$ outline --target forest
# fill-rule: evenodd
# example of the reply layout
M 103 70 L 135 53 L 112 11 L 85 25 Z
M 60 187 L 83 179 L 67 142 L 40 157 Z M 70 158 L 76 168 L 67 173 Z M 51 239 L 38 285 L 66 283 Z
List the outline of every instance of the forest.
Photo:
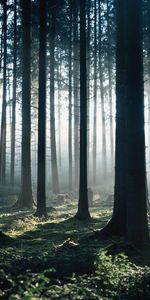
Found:
M 123 300 L 128 299 L 141 300 L 150 299 L 150 241 L 149 237 L 150 213 L 150 0 L 0 0 L 0 299 L 21 300 L 49 299 L 100 300 L 114 299 Z

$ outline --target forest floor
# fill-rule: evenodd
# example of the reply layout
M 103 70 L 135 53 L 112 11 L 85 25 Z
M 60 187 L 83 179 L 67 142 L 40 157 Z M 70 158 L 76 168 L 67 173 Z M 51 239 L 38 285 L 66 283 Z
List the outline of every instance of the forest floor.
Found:
M 0 206 L 0 229 L 5 235 L 0 237 L 0 299 L 56 299 L 73 300 L 83 299 L 87 300 L 102 299 L 150 299 L 150 245 L 146 245 L 143 251 L 140 251 L 131 247 L 124 247 L 124 241 L 116 238 L 101 240 L 97 239 L 94 231 L 99 230 L 105 225 L 111 216 L 112 204 L 104 196 L 104 200 L 96 200 L 90 210 L 92 219 L 87 222 L 76 221 L 73 217 L 77 208 L 77 201 L 67 201 L 60 205 L 53 204 L 53 207 L 49 206 L 48 211 L 49 217 L 41 219 L 33 217 L 33 211 L 15 211 L 7 200 L 7 206 Z M 49 200 L 48 205 L 52 205 Z

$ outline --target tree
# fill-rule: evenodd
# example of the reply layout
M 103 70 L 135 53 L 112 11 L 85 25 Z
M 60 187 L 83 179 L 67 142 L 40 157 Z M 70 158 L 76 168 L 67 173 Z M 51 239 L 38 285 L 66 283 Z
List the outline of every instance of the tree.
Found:
M 3 3 L 3 97 L 2 108 L 1 127 L 1 131 L 0 150 L 0 184 L 5 184 L 6 178 L 6 104 L 6 92 L 7 84 L 6 79 L 7 69 L 7 0 L 4 0 Z
M 132 1 L 127 0 L 126 3 L 126 59 L 126 116 L 127 144 L 127 184 L 126 188 L 127 198 L 127 239 L 137 245 L 142 245 L 148 238 L 147 212 L 146 207 L 146 176 L 145 153 L 145 144 L 144 121 L 144 94 L 143 73 L 143 69 L 142 26 L 142 0 Z
M 21 174 L 21 192 L 19 196 L 19 200 L 18 204 L 21 208 L 25 207 L 32 208 L 33 204 L 32 190 L 31 175 L 31 0 L 23 0 L 23 18 L 22 22 L 23 22 L 22 51 L 22 150 L 21 169 L 22 167 Z
M 52 176 L 52 188 L 54 193 L 59 193 L 59 182 L 58 173 L 57 158 L 56 143 L 56 139 L 55 120 L 55 92 L 54 81 L 55 59 L 54 53 L 55 49 L 55 25 L 56 17 L 55 13 L 56 7 L 51 7 L 51 17 L 50 36 L 50 131 L 51 141 L 50 139 L 51 145 L 51 156 Z
M 45 186 L 46 176 L 45 168 L 46 164 L 46 0 L 40 0 L 40 31 L 39 38 L 40 42 L 39 51 L 39 93 L 38 116 L 38 160 L 37 183 L 37 210 L 35 214 L 35 216 L 41 217 L 43 216 L 47 216 L 46 205 L 46 190 Z
M 90 55 L 90 47 L 91 29 L 91 0 L 88 0 L 87 3 L 87 40 L 86 44 L 87 52 L 87 159 L 88 177 L 88 183 L 89 181 L 89 171 L 90 153 L 90 66 L 91 62 Z
M 69 114 L 68 131 L 68 144 L 69 162 L 69 189 L 71 192 L 73 183 L 72 165 L 72 0 L 70 0 L 69 7 L 69 27 L 70 25 L 69 32 Z
M 101 1 L 99 1 L 98 9 L 99 13 L 99 69 L 100 87 L 101 107 L 101 111 L 102 127 L 102 132 L 101 130 L 102 138 L 102 150 L 103 168 L 103 172 L 104 176 L 102 177 L 106 178 L 107 159 L 106 146 L 106 125 L 105 118 L 104 101 L 104 71 L 102 55 L 102 28 L 101 5 Z
M 111 155 L 111 159 L 113 159 L 114 151 L 114 146 L 113 129 L 113 124 L 112 107 L 112 62 L 111 45 L 111 38 L 112 40 L 110 29 L 111 31 L 110 16 L 110 7 L 109 2 L 108 0 L 106 1 L 107 11 L 107 43 L 108 41 L 107 49 L 108 73 L 108 79 L 109 85 L 108 89 L 109 99 L 109 105 L 110 123 L 110 145 Z
M 116 129 L 115 180 L 115 191 L 113 215 L 108 224 L 102 229 L 101 233 L 111 235 L 120 235 L 126 237 L 127 240 L 138 246 L 142 246 L 144 242 L 148 240 L 148 231 L 146 209 L 146 183 L 145 160 L 144 120 L 144 107 L 143 84 L 143 67 L 142 44 L 142 4 L 140 0 L 136 1 L 128 1 L 117 0 L 117 39 L 116 62 Z
M 88 203 L 87 182 L 87 82 L 86 61 L 86 16 L 85 12 L 86 0 L 80 0 L 80 168 L 79 189 L 79 195 L 78 210 L 76 215 L 75 218 L 82 220 L 89 219 L 90 217 L 89 211 L 88 208 Z
M 58 130 L 59 134 L 58 139 L 58 155 L 59 167 L 59 171 L 61 171 L 62 158 L 61 151 L 62 153 L 61 148 L 61 97 L 62 99 L 61 92 L 61 69 L 62 61 L 61 54 L 61 50 L 59 50 L 58 55 L 58 61 L 59 61 L 57 69 L 57 73 L 58 89 Z
M 125 67 L 126 69 L 125 62 L 125 1 L 118 0 L 116 5 L 117 11 L 116 13 L 117 17 L 117 30 L 116 61 L 116 134 L 115 149 L 116 147 L 115 154 L 115 177 L 114 200 L 114 205 L 113 214 L 111 219 L 107 225 L 103 230 L 104 233 L 115 235 L 121 235 L 121 236 L 126 234 L 126 162 L 127 164 L 126 157 L 126 114 L 125 91 Z
M 95 186 L 96 182 L 96 174 L 97 150 L 97 11 L 96 0 L 94 0 L 94 115 L 93 124 L 94 122 L 93 131 L 93 183 Z
M 79 67 L 79 59 L 78 52 L 79 54 L 78 39 L 78 0 L 74 0 L 76 1 L 73 1 L 73 61 L 73 82 L 74 88 L 73 92 L 74 100 L 74 186 L 77 187 L 78 187 L 79 177 L 79 92 L 78 94 L 79 86 L 79 82 L 78 77 L 79 77 L 78 73 Z
M 13 92 L 12 111 L 12 116 L 11 135 L 11 164 L 10 179 L 11 185 L 14 186 L 14 178 L 15 160 L 15 139 L 16 121 L 16 78 L 17 72 L 16 68 L 17 60 L 17 1 L 15 0 L 14 3 L 14 36 L 13 55 Z

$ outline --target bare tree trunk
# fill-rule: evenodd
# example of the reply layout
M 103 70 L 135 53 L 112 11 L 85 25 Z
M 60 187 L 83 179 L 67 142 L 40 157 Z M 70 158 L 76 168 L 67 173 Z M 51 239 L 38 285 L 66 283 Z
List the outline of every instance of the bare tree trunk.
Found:
M 78 91 L 79 87 L 79 82 L 78 78 L 79 74 L 78 72 L 79 68 L 79 59 L 78 55 L 79 51 L 78 46 L 78 14 L 77 1 L 74 1 L 73 14 L 74 12 L 73 27 L 73 35 L 74 43 L 73 47 L 74 57 L 74 63 L 73 67 L 74 73 L 74 93 L 73 91 L 74 97 L 74 186 L 77 187 L 78 187 L 79 177 L 79 95 Z
M 148 94 L 148 101 L 149 117 L 149 158 L 150 156 L 150 3 L 147 3 L 148 7 L 147 5 L 147 11 L 148 9 L 147 14 L 148 26 L 147 30 L 148 36 L 148 47 L 147 45 L 148 50 L 147 48 L 148 54 L 148 92 L 147 90 Z
M 2 65 L 3 51 L 3 27 L 1 24 L 1 29 L 0 42 L 0 71 L 1 73 Z
M 148 241 L 148 226 L 147 222 L 146 195 L 146 179 L 145 156 L 144 116 L 144 99 L 143 76 L 143 60 L 142 37 L 142 4 L 141 0 L 135 0 L 131 2 L 130 0 L 117 0 L 117 44 L 116 67 L 116 126 L 116 152 L 115 157 L 116 161 L 115 176 L 115 194 L 113 215 L 110 221 L 102 231 L 103 234 L 116 235 L 123 235 L 130 242 L 139 247 L 143 246 L 144 243 Z
M 23 208 L 24 207 L 32 208 L 33 204 L 32 190 L 31 175 L 31 0 L 23 1 L 23 42 L 22 65 L 23 70 L 22 85 L 22 160 L 21 188 L 21 192 L 19 198 L 19 207 Z
M 127 145 L 127 239 L 131 242 L 138 246 L 142 246 L 148 239 L 148 226 L 147 221 L 146 198 L 146 175 L 145 152 L 144 114 L 144 93 L 143 70 L 143 60 L 142 19 L 142 1 L 140 0 L 132 1 L 126 0 L 126 72 L 126 96 L 127 102 L 126 106 L 127 108 L 126 115 Z
M 46 206 L 46 18 L 46 0 L 40 0 L 40 34 L 39 39 L 40 37 L 39 56 L 39 95 L 38 118 L 38 159 L 37 182 L 37 210 L 35 214 L 36 216 L 40 217 L 45 216 L 47 215 Z
M 96 185 L 96 174 L 97 156 L 97 13 L 96 0 L 94 0 L 94 106 L 93 131 L 93 184 Z
M 54 59 L 55 39 L 55 12 L 53 8 L 51 10 L 51 29 L 50 52 L 50 124 L 51 144 L 51 156 L 52 176 L 52 188 L 54 193 L 59 193 L 59 184 L 58 173 L 57 160 L 56 145 L 56 141 L 55 122 L 55 112 L 54 87 Z
M 70 22 L 69 39 L 70 37 L 69 46 L 69 112 L 68 110 L 69 115 L 68 132 L 68 144 L 69 162 L 69 189 L 71 192 L 73 183 L 72 172 L 72 1 L 70 1 L 70 5 L 69 8 L 70 12 L 69 14 L 70 18 Z
M 108 48 L 107 52 L 108 60 L 108 72 L 109 90 L 109 105 L 110 123 L 110 145 L 111 155 L 111 159 L 113 159 L 114 153 L 114 145 L 113 128 L 113 120 L 112 103 L 112 66 L 111 49 L 110 31 L 109 7 L 109 1 L 107 0 L 107 30 Z
M 6 80 L 7 80 L 6 76 L 7 62 L 7 0 L 5 0 L 3 3 L 3 26 L 4 30 L 3 37 L 4 35 L 3 47 L 4 51 L 3 49 L 3 97 L 2 108 L 1 127 L 1 131 L 0 150 L 0 184 L 1 184 L 5 185 L 6 177 L 6 92 L 7 84 Z
M 80 173 L 79 194 L 78 210 L 75 217 L 80 220 L 83 220 L 91 218 L 90 217 L 88 206 L 88 202 L 87 181 L 87 83 L 86 62 L 86 19 L 85 10 L 86 0 L 80 0 Z
M 59 145 L 58 154 L 59 169 L 61 172 L 61 74 L 60 76 L 61 72 L 61 54 L 60 52 L 58 56 L 59 60 L 58 75 L 58 130 L 59 134 L 58 139 L 58 147 Z
M 125 7 L 125 0 L 117 0 L 116 5 L 117 34 L 116 36 L 117 40 L 116 51 L 116 138 L 115 145 L 116 149 L 115 154 L 115 176 L 114 199 L 114 203 L 113 214 L 111 219 L 106 226 L 102 229 L 101 233 L 108 235 L 112 235 L 125 236 L 126 232 L 126 137 L 126 128 L 125 124 L 126 120 L 126 114 L 125 91 L 125 11 L 124 13 Z
M 101 3 L 99 0 L 99 69 L 100 83 L 100 87 L 101 105 L 101 111 L 102 129 L 102 151 L 103 171 L 103 175 L 104 179 L 106 178 L 107 168 L 107 159 L 106 142 L 106 127 L 105 118 L 104 101 L 104 83 L 103 85 L 104 80 L 103 69 L 102 52 L 102 44 L 101 40 L 102 36 L 102 29 L 101 12 Z
M 87 21 L 88 25 L 87 32 L 87 158 L 88 180 L 89 182 L 89 174 L 90 156 L 90 46 L 91 28 L 91 22 L 90 18 L 91 8 L 91 0 L 88 0 L 87 3 Z
M 14 2 L 14 38 L 13 53 L 14 57 L 13 58 L 13 92 L 12 111 L 12 117 L 11 136 L 11 162 L 10 181 L 13 188 L 14 185 L 14 178 L 15 160 L 15 145 L 16 127 L 16 71 L 17 53 L 17 11 L 16 7 L 17 5 L 16 0 Z

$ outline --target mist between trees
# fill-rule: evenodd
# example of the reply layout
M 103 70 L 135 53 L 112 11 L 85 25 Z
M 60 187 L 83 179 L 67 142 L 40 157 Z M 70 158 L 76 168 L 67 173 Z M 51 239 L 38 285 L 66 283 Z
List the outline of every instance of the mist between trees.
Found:
M 80 1 L 29 1 L 9 0 L 0 2 L 0 75 L 1 115 L 0 164 L 0 184 L 5 187 L 11 187 L 19 195 L 17 203 L 18 207 L 33 207 L 33 195 L 37 202 L 36 216 L 46 215 L 46 199 L 55 194 L 68 193 L 73 194 L 79 199 L 77 217 L 83 219 L 89 217 L 88 202 L 88 187 L 96 194 L 104 193 L 115 195 L 114 214 L 108 226 L 112 234 L 126 235 L 136 243 L 147 238 L 146 201 L 149 184 L 150 122 L 150 56 L 150 6 L 148 1 L 117 1 L 114 7 L 114 1 L 108 0 L 98 1 L 94 0 Z M 139 207 L 143 214 L 139 226 L 139 239 L 134 231 L 139 215 Z M 133 209 L 137 213 L 132 224 Z M 120 232 L 115 231 L 120 221 Z M 136 16 L 132 21 L 133 9 Z M 142 23 L 142 9 L 145 17 Z M 145 151 L 148 157 L 145 163 Z M 146 180 L 146 165 L 148 175 Z M 145 81 L 145 89 L 142 88 Z

